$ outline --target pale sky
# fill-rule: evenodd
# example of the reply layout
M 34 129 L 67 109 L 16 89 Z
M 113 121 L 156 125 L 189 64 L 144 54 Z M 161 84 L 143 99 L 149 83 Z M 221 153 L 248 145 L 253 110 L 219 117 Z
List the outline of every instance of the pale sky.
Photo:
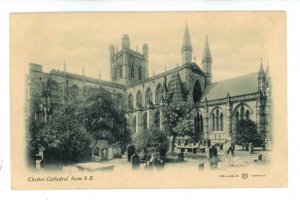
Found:
M 12 14 L 11 19 L 11 44 L 12 60 L 17 59 L 21 67 L 25 67 L 31 62 L 42 64 L 45 72 L 55 69 L 63 70 L 63 62 L 66 61 L 67 71 L 74 73 L 81 74 L 83 65 L 87 76 L 98 78 L 100 67 L 102 79 L 109 80 L 109 44 L 117 45 L 121 50 L 121 39 L 123 34 L 129 34 L 132 49 L 136 50 L 137 45 L 141 53 L 143 43 L 149 44 L 149 76 L 152 76 L 154 70 L 156 74 L 164 71 L 164 66 L 170 69 L 181 63 L 181 47 L 183 40 L 184 28 L 186 23 L 188 24 L 193 48 L 193 54 L 196 58 L 196 62 L 200 65 L 205 41 L 205 37 L 207 33 L 213 61 L 212 69 L 213 81 L 221 80 L 257 71 L 262 57 L 265 65 L 269 59 L 270 68 L 278 67 L 281 54 L 285 54 L 285 20 L 283 13 L 267 12 L 210 12 L 194 13 L 190 12 L 184 13 L 172 12 L 174 13 L 86 13 L 20 14 Z

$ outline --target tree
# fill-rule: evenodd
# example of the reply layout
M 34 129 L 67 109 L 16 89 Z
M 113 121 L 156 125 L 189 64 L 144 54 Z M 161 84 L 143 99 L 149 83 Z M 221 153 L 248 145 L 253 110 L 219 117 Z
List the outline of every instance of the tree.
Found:
M 150 128 L 134 135 L 133 140 L 133 144 L 143 150 L 147 152 L 151 151 L 160 152 L 161 156 L 165 156 L 168 150 L 169 146 L 169 142 L 167 133 L 157 128 Z
M 174 152 L 175 141 L 177 136 L 182 135 L 194 135 L 194 128 L 193 117 L 196 110 L 196 108 L 194 104 L 188 103 L 184 103 L 180 104 L 172 104 L 166 105 L 162 108 L 163 118 L 163 124 L 165 128 L 172 137 L 172 152 Z
M 239 120 L 237 124 L 235 138 L 234 136 L 234 141 L 236 144 L 243 145 L 251 143 L 253 143 L 254 146 L 261 146 L 263 141 L 261 137 L 258 133 L 257 131 L 257 127 L 255 122 L 251 120 Z
M 67 163 L 77 162 L 81 160 L 85 159 L 86 153 L 90 148 L 91 143 L 93 139 L 91 135 L 87 131 L 83 123 L 80 123 L 80 119 L 78 117 L 78 113 L 80 113 L 81 108 L 81 104 L 71 103 L 66 105 L 63 109 L 59 110 L 48 123 L 45 124 L 41 131 L 39 138 L 40 145 L 45 149 L 45 154 L 47 154 L 55 161 L 61 161 Z
M 130 142 L 130 132 L 128 128 L 124 110 L 120 109 L 111 94 L 103 89 L 100 89 L 88 98 L 82 100 L 76 99 L 68 103 L 57 109 L 52 117 L 52 119 L 40 126 L 37 121 L 30 123 L 29 130 L 32 149 L 36 149 L 39 147 L 43 147 L 46 152 L 50 152 L 54 160 L 69 162 L 77 162 L 84 159 L 86 155 L 85 153 L 90 149 L 92 142 L 103 139 L 108 141 L 110 143 L 120 142 L 126 144 Z
M 99 140 L 103 139 L 107 140 L 111 143 L 120 142 L 126 145 L 130 142 L 130 130 L 128 129 L 128 125 L 127 120 L 125 116 L 126 112 L 125 109 L 120 108 L 118 102 L 112 97 L 111 93 L 105 90 L 101 89 L 99 92 L 91 96 L 86 100 L 82 106 L 82 110 L 80 118 L 85 125 L 87 131 L 96 139 L 94 140 Z

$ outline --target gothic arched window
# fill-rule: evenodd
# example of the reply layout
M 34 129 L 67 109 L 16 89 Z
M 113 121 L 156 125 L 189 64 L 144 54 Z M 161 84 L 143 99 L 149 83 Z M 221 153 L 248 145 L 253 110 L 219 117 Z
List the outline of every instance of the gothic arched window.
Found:
M 140 91 L 138 91 L 136 97 L 136 107 L 142 107 L 142 96 Z
M 134 67 L 132 66 L 130 66 L 130 78 L 134 78 Z
M 193 94 L 193 99 L 194 103 L 198 103 L 200 101 L 202 94 L 202 92 L 200 84 L 198 80 L 197 80 L 195 84 L 194 83 Z
M 223 126 L 224 128 L 224 116 L 220 109 L 218 108 L 214 109 L 214 110 L 212 114 L 213 126 L 213 131 L 222 131 L 224 130 Z
M 138 79 L 141 80 L 142 80 L 142 70 L 141 65 L 138 69 Z
M 131 93 L 128 95 L 128 107 L 129 109 L 133 109 L 133 97 Z
M 152 93 L 150 88 L 148 88 L 145 94 L 145 105 L 152 104 Z
M 156 104 L 160 104 L 161 100 L 163 96 L 163 89 L 161 85 L 162 84 L 159 84 L 156 89 L 156 95 L 155 93 L 156 99 Z
M 224 130 L 223 123 L 224 125 L 223 118 L 223 113 L 221 113 L 220 118 L 220 131 L 223 131 Z
M 212 116 L 212 120 L 213 124 L 212 125 L 213 131 L 215 131 L 215 114 L 213 112 Z

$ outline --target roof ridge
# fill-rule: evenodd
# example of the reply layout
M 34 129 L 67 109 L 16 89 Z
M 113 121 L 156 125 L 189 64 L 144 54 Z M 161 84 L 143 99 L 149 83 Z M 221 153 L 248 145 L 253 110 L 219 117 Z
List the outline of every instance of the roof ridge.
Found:
M 247 76 L 259 73 L 257 72 L 253 72 L 251 73 L 246 74 L 239 76 L 230 78 L 218 81 L 212 83 L 211 85 L 226 81 L 237 79 Z

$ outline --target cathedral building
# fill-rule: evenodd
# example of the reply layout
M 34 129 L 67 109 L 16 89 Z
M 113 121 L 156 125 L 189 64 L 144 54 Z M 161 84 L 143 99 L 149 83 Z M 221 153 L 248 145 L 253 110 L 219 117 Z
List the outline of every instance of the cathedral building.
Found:
M 128 123 L 133 133 L 155 126 L 163 129 L 162 120 L 163 116 L 161 110 L 167 101 L 173 103 L 192 102 L 198 106 L 198 112 L 195 117 L 196 128 L 195 132 L 202 139 L 211 139 L 212 143 L 221 142 L 234 137 L 237 120 L 250 119 L 256 122 L 258 131 L 265 140 L 271 140 L 270 128 L 271 124 L 271 109 L 270 78 L 268 74 L 268 65 L 265 71 L 262 63 L 258 66 L 256 72 L 238 77 L 212 83 L 213 69 L 213 61 L 207 37 L 205 39 L 203 56 L 200 64 L 192 60 L 193 54 L 193 49 L 188 27 L 185 26 L 183 41 L 181 49 L 182 64 L 160 74 L 149 77 L 148 68 L 148 44 L 144 44 L 141 52 L 132 50 L 130 46 L 130 39 L 127 34 L 123 35 L 121 48 L 111 45 L 109 46 L 110 56 L 110 75 L 111 81 L 104 81 L 100 79 L 86 77 L 83 69 L 82 75 L 68 73 L 64 63 L 64 71 L 53 70 L 48 73 L 43 72 L 42 65 L 29 63 L 28 85 L 27 89 L 28 93 L 28 115 L 44 121 L 50 120 L 56 109 L 66 102 L 79 98 L 84 98 L 100 88 L 110 91 L 116 99 L 120 100 L 120 106 L 126 106 Z

